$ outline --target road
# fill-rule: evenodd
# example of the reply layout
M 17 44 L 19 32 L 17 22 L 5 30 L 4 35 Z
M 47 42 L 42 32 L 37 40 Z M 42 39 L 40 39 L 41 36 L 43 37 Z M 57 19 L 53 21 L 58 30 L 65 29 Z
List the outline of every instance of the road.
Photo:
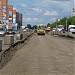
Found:
M 0 75 L 75 75 L 74 72 L 74 41 L 73 39 L 69 39 L 58 37 L 51 36 L 47 35 L 43 36 L 34 34 L 30 39 L 28 43 L 17 51 L 17 52 L 13 57 L 11 61 L 1 70 L 0 71 Z

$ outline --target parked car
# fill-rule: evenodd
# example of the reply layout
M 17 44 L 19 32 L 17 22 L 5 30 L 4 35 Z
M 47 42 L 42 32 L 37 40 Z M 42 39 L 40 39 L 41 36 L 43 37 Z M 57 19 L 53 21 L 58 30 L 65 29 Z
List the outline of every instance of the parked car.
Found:
M 4 36 L 6 33 L 5 25 L 4 24 L 0 24 L 0 36 Z
M 12 29 L 8 29 L 7 32 L 7 34 L 15 34 L 15 31 Z
M 0 28 L 0 36 L 4 36 L 6 33 L 6 31 L 5 30 Z
M 15 34 L 17 34 L 21 32 L 19 30 L 15 30 Z
M 56 28 L 53 28 L 52 31 L 55 32 Z

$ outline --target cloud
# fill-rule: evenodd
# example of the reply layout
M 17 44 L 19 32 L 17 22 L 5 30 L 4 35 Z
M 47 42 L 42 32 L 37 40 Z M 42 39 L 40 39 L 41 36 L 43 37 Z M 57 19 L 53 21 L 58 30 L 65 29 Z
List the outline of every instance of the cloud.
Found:
M 48 10 L 43 14 L 46 16 L 58 16 L 58 13 L 55 11 L 48 11 Z
M 23 14 L 23 23 L 26 23 L 24 24 L 29 23 L 33 24 L 33 23 L 37 24 L 43 22 L 41 23 L 46 23 L 50 22 L 50 24 L 52 20 L 52 22 L 55 21 L 56 18 L 59 18 L 69 16 L 71 15 L 71 10 L 73 6 L 75 0 L 74 1 L 72 0 L 9 0 L 11 5 L 13 5 L 15 8 L 16 6 L 16 8 L 19 12 Z
M 32 18 L 28 17 L 27 18 L 23 18 L 23 21 L 28 22 L 32 21 Z
M 70 0 L 51 0 L 54 1 L 72 1 Z
M 23 8 L 26 8 L 28 6 L 24 3 L 22 3 L 19 5 Z
M 27 18 L 23 18 L 23 21 L 28 22 L 34 21 L 38 21 L 38 18 L 34 18 L 28 17 Z
M 13 8 L 14 10 L 18 10 L 14 7 Z
M 40 23 L 44 21 L 41 17 L 38 21 Z
M 38 18 L 33 18 L 33 21 L 38 21 Z
M 49 20 L 53 22 L 56 21 L 56 18 L 54 17 Z
M 42 11 L 42 9 L 35 7 L 37 8 L 33 8 L 31 9 L 37 13 L 41 13 Z

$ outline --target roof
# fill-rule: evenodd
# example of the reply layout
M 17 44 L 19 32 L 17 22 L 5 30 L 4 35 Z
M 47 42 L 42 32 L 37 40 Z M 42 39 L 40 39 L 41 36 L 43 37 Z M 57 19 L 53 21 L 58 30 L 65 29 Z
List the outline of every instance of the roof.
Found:
M 45 30 L 50 30 L 50 28 L 46 28 Z

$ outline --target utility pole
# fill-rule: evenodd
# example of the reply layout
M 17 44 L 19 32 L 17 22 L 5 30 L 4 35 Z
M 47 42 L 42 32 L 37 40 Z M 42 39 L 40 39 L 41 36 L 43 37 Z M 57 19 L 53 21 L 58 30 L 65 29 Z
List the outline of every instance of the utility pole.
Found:
M 67 16 L 66 18 L 66 32 L 67 30 Z

